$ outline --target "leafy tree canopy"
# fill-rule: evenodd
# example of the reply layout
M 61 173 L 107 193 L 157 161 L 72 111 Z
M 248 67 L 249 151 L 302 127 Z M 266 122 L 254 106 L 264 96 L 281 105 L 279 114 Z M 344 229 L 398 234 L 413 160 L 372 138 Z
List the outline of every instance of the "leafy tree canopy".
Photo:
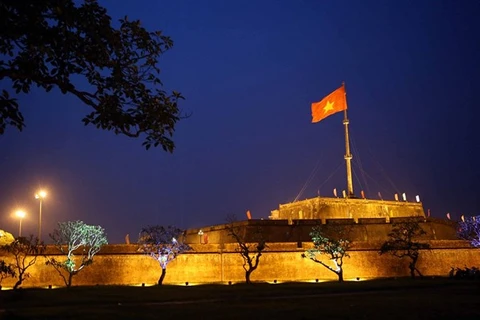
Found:
M 73 276 L 77 274 L 85 267 L 93 263 L 93 258 L 95 254 L 99 252 L 102 246 L 108 244 L 107 237 L 103 228 L 99 226 L 89 225 L 77 220 L 78 221 L 59 222 L 58 227 L 50 236 L 58 250 L 63 253 L 66 257 L 65 259 L 56 258 L 51 258 L 47 260 L 47 264 L 53 266 L 62 278 L 67 286 L 71 286 Z M 63 275 L 62 271 L 68 272 L 68 278 Z
M 150 256 L 158 262 L 162 270 L 161 276 L 158 281 L 158 285 L 162 285 L 164 279 L 166 274 L 166 270 L 168 265 L 171 261 L 175 260 L 177 256 L 193 248 L 183 242 L 183 230 L 180 229 L 174 226 L 168 226 L 166 227 L 159 225 L 154 226 L 149 226 L 142 229 L 139 235 L 138 243 L 140 251 Z
M 392 230 L 389 234 L 389 239 L 383 243 L 380 249 L 380 254 L 389 253 L 399 258 L 403 258 L 406 257 L 410 259 L 409 266 L 411 277 L 415 279 L 415 271 L 422 277 L 422 274 L 416 266 L 419 258 L 420 250 L 430 249 L 430 245 L 425 242 L 420 242 L 416 240 L 426 234 L 426 233 L 419 224 L 419 220 L 413 217 L 401 222 L 393 223 Z
M 4 279 L 8 277 L 15 277 L 16 275 L 14 266 L 11 264 L 7 264 L 4 260 L 0 260 L 0 291 L 1 289 L 1 284 L 3 280 Z
M 72 94 L 93 109 L 82 120 L 86 125 L 91 124 L 99 128 L 130 137 L 144 137 L 143 145 L 147 148 L 161 146 L 164 150 L 172 152 L 174 148 L 172 137 L 177 122 L 183 117 L 177 105 L 179 99 L 183 98 L 180 93 L 174 91 L 170 93 L 161 89 L 162 83 L 158 76 L 160 72 L 157 62 L 160 56 L 173 45 L 172 39 L 158 31 L 151 32 L 142 27 L 139 20 L 131 21 L 126 17 L 120 19 L 118 28 L 112 27 L 112 20 L 105 9 L 95 0 L 74 1 L 70 0 L 37 0 L 33 1 L 1 0 L 0 6 L 0 80 L 9 81 L 8 89 L 0 92 L 0 134 L 3 134 L 8 124 L 21 130 L 26 126 L 15 95 L 30 92 L 32 85 L 42 88 L 48 92 L 56 87 L 64 94 Z M 78 81 L 82 79 L 87 80 L 88 86 Z
M 31 277 L 27 270 L 36 263 L 38 257 L 44 254 L 46 248 L 43 242 L 38 241 L 40 240 L 32 235 L 29 237 L 19 237 L 12 242 L 8 244 L 1 247 L 2 251 L 3 250 L 13 257 L 14 263 L 10 266 L 16 271 L 14 276 L 18 278 L 13 288 L 14 289 L 18 289 L 23 283 L 25 279 Z
M 457 234 L 462 239 L 464 239 L 470 242 L 472 246 L 476 247 L 480 247 L 480 216 L 476 216 L 466 217 L 464 218 L 462 215 L 462 221 L 459 222 L 459 226 Z
M 339 282 L 343 281 L 343 257 L 349 257 L 348 251 L 351 247 L 350 234 L 351 230 L 349 226 L 339 225 L 330 225 L 328 228 L 320 226 L 313 227 L 310 233 L 313 244 L 313 248 L 306 251 L 302 256 L 322 265 L 329 270 L 335 273 L 339 278 Z M 325 255 L 334 263 L 335 267 L 329 265 L 320 259 L 320 255 Z

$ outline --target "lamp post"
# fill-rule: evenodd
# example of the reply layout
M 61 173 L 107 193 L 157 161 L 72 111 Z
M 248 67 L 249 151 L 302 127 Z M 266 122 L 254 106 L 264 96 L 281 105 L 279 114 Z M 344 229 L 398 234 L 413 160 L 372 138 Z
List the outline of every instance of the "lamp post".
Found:
M 199 239 L 199 243 L 202 244 L 202 238 L 203 234 L 204 234 L 202 230 L 200 229 L 199 233 L 198 231 Z
M 22 233 L 22 221 L 26 214 L 23 210 L 17 210 L 15 213 L 15 214 L 19 219 L 19 228 L 18 237 L 21 237 Z
M 35 198 L 39 200 L 39 213 L 38 232 L 38 241 L 41 241 L 42 222 L 42 204 L 43 200 L 46 196 L 47 195 L 45 191 L 42 190 L 35 194 Z

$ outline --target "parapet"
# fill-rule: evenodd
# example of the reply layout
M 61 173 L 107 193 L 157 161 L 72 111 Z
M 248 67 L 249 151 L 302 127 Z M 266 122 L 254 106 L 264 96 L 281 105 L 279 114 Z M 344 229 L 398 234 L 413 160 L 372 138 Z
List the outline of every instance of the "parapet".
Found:
M 372 218 L 383 218 L 388 222 L 390 218 L 407 217 L 417 216 L 425 218 L 425 215 L 422 203 L 418 202 L 406 202 L 350 198 L 331 198 L 317 197 L 285 204 L 280 204 L 278 209 L 271 211 L 270 220 L 307 219 L 316 219 L 320 220 L 333 219 L 354 219 L 357 223 L 359 219 Z

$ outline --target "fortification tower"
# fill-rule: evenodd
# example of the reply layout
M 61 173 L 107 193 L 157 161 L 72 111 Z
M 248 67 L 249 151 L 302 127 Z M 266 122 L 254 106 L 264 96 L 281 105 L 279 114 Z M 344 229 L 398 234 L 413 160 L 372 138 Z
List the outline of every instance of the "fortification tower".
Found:
M 361 218 L 384 218 L 388 223 L 390 218 L 396 218 L 417 216 L 425 218 L 423 206 L 421 202 L 407 202 L 405 197 L 403 202 L 399 201 L 397 194 L 395 201 L 386 201 L 382 200 L 366 199 L 363 194 L 361 198 L 355 196 L 353 185 L 351 161 L 353 157 L 350 150 L 349 121 L 347 114 L 347 101 L 346 96 L 345 83 L 341 83 L 343 85 L 328 95 L 319 102 L 312 103 L 312 123 L 318 122 L 333 114 L 343 111 L 344 117 L 343 122 L 345 134 L 345 153 L 344 157 L 345 161 L 347 189 L 342 192 L 343 197 L 328 198 L 328 197 L 318 197 L 284 204 L 280 204 L 278 209 L 272 210 L 269 218 L 273 220 L 286 219 L 290 220 L 311 219 L 322 220 L 324 224 L 326 219 L 354 219 L 356 223 Z M 336 197 L 336 189 L 334 192 Z

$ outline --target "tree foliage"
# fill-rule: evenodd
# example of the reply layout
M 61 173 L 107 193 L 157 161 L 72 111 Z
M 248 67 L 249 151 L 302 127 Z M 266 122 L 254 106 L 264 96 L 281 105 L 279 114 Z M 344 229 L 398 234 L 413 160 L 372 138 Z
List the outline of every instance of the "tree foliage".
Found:
M 1 288 L 1 284 L 3 280 L 4 279 L 8 277 L 12 277 L 12 278 L 16 276 L 15 269 L 13 265 L 9 264 L 7 264 L 4 260 L 0 260 L 0 290 Z
M 416 239 L 427 233 L 421 228 L 421 227 L 417 219 L 412 218 L 405 221 L 392 224 L 392 230 L 389 234 L 389 239 L 382 246 L 380 250 L 380 254 L 389 253 L 399 258 L 403 258 L 406 257 L 410 259 L 409 264 L 410 274 L 412 278 L 415 278 L 415 273 L 416 271 L 421 278 L 423 276 L 416 266 L 419 256 L 420 250 L 425 249 L 430 249 L 430 244 L 416 241 Z
M 238 246 L 237 246 L 236 250 L 241 256 L 243 260 L 243 264 L 242 266 L 245 272 L 246 283 L 251 285 L 251 275 L 257 268 L 264 249 L 268 248 L 262 228 L 255 228 L 253 234 L 249 235 L 247 232 L 247 226 L 235 224 L 236 220 L 235 216 L 227 218 L 228 223 L 226 226 L 227 235 L 234 239 Z
M 459 223 L 457 234 L 460 238 L 466 240 L 470 242 L 472 246 L 476 247 L 480 247 L 480 216 L 474 216 L 468 217 L 462 219 Z
M 313 244 L 313 248 L 305 251 L 302 257 L 307 258 L 315 262 L 320 264 L 337 275 L 339 282 L 343 282 L 343 257 L 349 257 L 348 251 L 351 245 L 351 241 L 349 239 L 350 229 L 348 226 L 338 225 L 329 225 L 327 231 L 327 227 L 317 226 L 312 228 L 310 234 Z M 333 262 L 334 267 L 323 261 L 320 257 L 321 255 L 325 255 Z
M 99 226 L 88 225 L 81 221 L 70 221 L 68 222 L 62 222 L 58 223 L 58 227 L 50 236 L 58 250 L 67 257 L 61 260 L 53 258 L 47 259 L 47 264 L 53 266 L 62 278 L 66 286 L 70 287 L 72 283 L 72 278 L 77 274 L 85 267 L 93 263 L 93 257 L 100 250 L 102 246 L 108 244 L 107 238 L 104 229 Z M 65 277 L 63 270 L 69 275 Z
M 142 229 L 139 235 L 138 243 L 140 251 L 150 256 L 158 262 L 162 270 L 161 276 L 158 281 L 158 285 L 162 285 L 163 281 L 165 277 L 168 264 L 175 259 L 179 255 L 191 249 L 192 248 L 183 242 L 183 230 L 180 229 L 174 226 L 168 226 L 166 227 L 158 225 L 154 226 L 149 226 Z
M 13 288 L 18 290 L 18 287 L 22 285 L 23 281 L 31 275 L 26 271 L 36 263 L 38 256 L 44 255 L 45 249 L 45 245 L 37 238 L 32 235 L 29 237 L 20 237 L 16 239 L 11 243 L 7 245 L 2 246 L 2 249 L 8 253 L 13 256 L 14 262 L 12 266 L 14 268 L 17 280 Z
M 119 27 L 115 28 L 105 8 L 99 5 L 97 0 L 76 1 L 72 0 L 45 0 L 25 1 L 5 0 L 0 2 L 0 80 L 8 80 L 11 88 L 0 93 L 0 134 L 10 125 L 22 130 L 25 125 L 17 100 L 12 94 L 29 93 L 32 86 L 38 86 L 48 92 L 54 88 L 58 89 L 64 94 L 71 94 L 93 109 L 82 121 L 86 125 L 91 124 L 99 128 L 135 138 L 141 136 L 145 137 L 143 144 L 147 149 L 153 146 L 162 146 L 164 150 L 172 152 L 174 148 L 172 137 L 176 123 L 183 117 L 177 105 L 178 101 L 183 98 L 180 93 L 174 91 L 170 93 L 162 89 L 163 84 L 158 76 L 160 72 L 157 62 L 162 54 L 173 46 L 173 41 L 159 31 L 151 32 L 142 27 L 139 20 L 130 21 L 126 16 L 119 20 Z

